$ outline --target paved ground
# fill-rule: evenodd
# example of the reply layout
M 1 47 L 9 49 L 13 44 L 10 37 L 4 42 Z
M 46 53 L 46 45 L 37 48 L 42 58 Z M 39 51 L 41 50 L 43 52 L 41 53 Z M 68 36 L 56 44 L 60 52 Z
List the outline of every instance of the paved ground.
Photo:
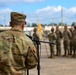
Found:
M 40 71 L 40 75 L 76 75 L 76 58 L 64 57 L 55 57 L 54 59 L 48 58 L 49 52 L 49 46 L 47 43 L 46 45 L 42 44 L 41 51 L 40 64 L 41 68 Z M 38 75 L 37 72 L 37 68 L 36 68 L 34 69 L 33 69 L 29 71 L 29 75 Z M 63 46 L 62 48 L 62 55 L 63 53 Z

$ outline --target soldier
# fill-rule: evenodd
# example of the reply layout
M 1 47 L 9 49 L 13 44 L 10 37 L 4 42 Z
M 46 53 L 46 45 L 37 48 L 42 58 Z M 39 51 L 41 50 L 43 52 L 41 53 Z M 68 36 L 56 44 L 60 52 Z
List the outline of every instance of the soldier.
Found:
M 25 23 L 26 23 L 25 21 L 26 15 L 19 13 L 15 12 L 11 12 L 11 20 L 10 25 L 12 28 L 10 30 L 6 31 L 0 33 L 0 75 L 26 75 L 26 69 L 30 69 L 34 68 L 37 64 L 37 63 L 38 59 L 37 61 L 36 49 L 32 41 L 25 35 L 23 31 Z
M 51 33 L 49 33 L 47 37 L 48 37 L 49 41 L 50 42 L 54 42 L 56 40 L 56 36 L 54 32 L 54 28 L 51 28 Z M 55 55 L 54 44 L 49 44 L 50 48 L 50 57 L 48 58 L 53 58 Z
M 76 55 L 76 25 L 74 25 L 73 36 L 73 57 L 75 57 Z
M 37 33 L 37 28 L 34 28 L 33 32 L 34 31 L 33 35 L 33 39 L 38 40 L 39 40 L 39 35 Z M 35 41 L 34 44 L 37 49 L 37 43 Z M 40 43 L 38 41 L 39 45 Z
M 64 56 L 68 56 L 70 53 L 70 44 L 71 34 L 67 27 L 68 26 L 64 26 L 63 36 L 63 40 L 64 50 Z
M 62 33 L 59 29 L 59 26 L 56 26 L 56 31 L 55 32 L 57 37 L 56 42 L 56 50 L 57 48 L 56 53 L 57 56 L 61 56 L 61 45 Z
M 73 49 L 73 38 L 72 40 L 73 36 L 73 29 L 71 28 L 69 28 L 70 33 L 71 31 L 72 38 L 70 40 L 70 55 L 72 55 Z

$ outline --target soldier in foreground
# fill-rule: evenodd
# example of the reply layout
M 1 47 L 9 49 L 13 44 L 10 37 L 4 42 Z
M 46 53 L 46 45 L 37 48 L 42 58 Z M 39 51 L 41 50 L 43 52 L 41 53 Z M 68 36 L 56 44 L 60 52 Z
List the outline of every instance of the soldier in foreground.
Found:
M 56 26 L 56 31 L 55 32 L 57 37 L 56 42 L 56 54 L 57 56 L 61 56 L 61 45 L 62 33 L 59 29 L 59 26 Z
M 72 36 L 71 35 L 70 31 L 68 30 L 67 26 L 64 26 L 63 36 L 63 40 L 64 50 L 64 55 L 62 56 L 68 56 L 70 53 L 70 40 Z
M 37 56 L 36 49 L 33 43 L 23 32 L 24 26 L 26 22 L 25 21 L 26 15 L 19 13 L 15 12 L 11 12 L 11 20 L 10 25 L 12 28 L 10 30 L 6 31 L 0 33 L 0 75 L 26 75 L 26 69 L 31 69 L 35 67 L 36 67 L 37 63 Z
M 51 33 L 49 33 L 47 37 L 48 37 L 49 41 L 50 42 L 54 42 L 56 40 L 56 36 L 54 32 L 54 28 L 51 28 Z M 52 58 L 56 55 L 55 54 L 54 44 L 49 44 L 50 48 L 50 57 L 48 58 Z

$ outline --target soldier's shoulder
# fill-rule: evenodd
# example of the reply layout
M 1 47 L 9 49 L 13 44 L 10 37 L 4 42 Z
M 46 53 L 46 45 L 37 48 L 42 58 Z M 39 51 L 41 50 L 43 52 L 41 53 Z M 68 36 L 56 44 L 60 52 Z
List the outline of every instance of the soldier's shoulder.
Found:
M 33 45 L 34 46 L 32 39 L 31 40 L 28 36 L 24 35 L 24 38 L 23 38 L 28 45 L 31 46 Z

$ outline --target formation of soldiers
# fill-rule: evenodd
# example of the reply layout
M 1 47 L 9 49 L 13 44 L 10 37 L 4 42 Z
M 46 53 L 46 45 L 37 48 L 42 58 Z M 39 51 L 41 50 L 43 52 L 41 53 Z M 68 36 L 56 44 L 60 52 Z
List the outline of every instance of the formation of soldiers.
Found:
M 63 33 L 60 29 L 59 26 L 56 26 L 56 30 L 54 32 L 54 28 L 51 28 L 51 34 L 50 32 L 47 36 L 49 40 L 49 42 L 56 41 L 56 55 L 55 53 L 55 49 L 53 44 L 48 45 L 50 46 L 50 58 L 53 58 L 55 56 L 68 56 L 75 57 L 76 55 L 76 27 L 75 24 L 73 28 L 68 28 L 68 26 L 64 26 L 64 28 Z M 64 51 L 64 55 L 62 55 L 61 42 L 62 38 L 63 40 L 63 45 Z

